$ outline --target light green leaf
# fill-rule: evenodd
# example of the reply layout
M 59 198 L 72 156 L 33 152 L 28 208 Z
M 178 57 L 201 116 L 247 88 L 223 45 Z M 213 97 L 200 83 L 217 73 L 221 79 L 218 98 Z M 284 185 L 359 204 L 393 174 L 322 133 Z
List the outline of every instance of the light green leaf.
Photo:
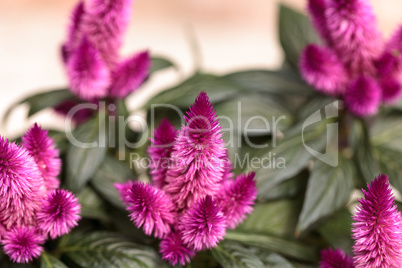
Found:
M 351 161 L 340 156 L 338 165 L 334 167 L 320 161 L 319 160 L 315 161 L 308 184 L 306 195 L 304 202 L 302 211 L 299 218 L 297 229 L 297 233 L 300 233 L 306 230 L 312 225 L 321 219 L 330 215 L 341 208 L 346 204 L 350 197 L 353 187 L 354 168 Z
M 159 256 L 152 248 L 136 244 L 130 241 L 122 235 L 116 233 L 102 232 L 95 232 L 87 234 L 77 233 L 73 235 L 64 247 L 59 250 L 68 256 L 73 261 L 82 267 L 113 268 L 133 268 L 142 267 L 140 268 L 166 267 L 161 261 Z
M 72 133 L 72 137 L 69 138 L 70 144 L 67 153 L 66 163 L 67 173 L 67 181 L 66 181 L 68 188 L 77 193 L 92 177 L 104 159 L 107 149 L 107 139 L 108 141 L 106 122 L 106 117 L 101 110 L 97 117 L 84 123 L 75 129 Z
M 45 252 L 44 251 L 41 255 L 41 268 L 67 268 L 67 266 L 59 260 L 54 257 L 51 255 Z

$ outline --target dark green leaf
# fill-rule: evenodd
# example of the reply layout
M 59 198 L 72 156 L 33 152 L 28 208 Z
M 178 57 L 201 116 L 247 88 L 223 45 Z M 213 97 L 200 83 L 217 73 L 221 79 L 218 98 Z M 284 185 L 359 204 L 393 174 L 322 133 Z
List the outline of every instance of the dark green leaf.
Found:
M 123 162 L 117 160 L 111 157 L 107 156 L 102 164 L 93 177 L 91 183 L 93 186 L 103 197 L 114 205 L 123 208 L 123 207 L 119 194 L 114 186 L 115 183 L 121 183 L 133 178 L 133 174 L 127 165 Z
M 240 244 L 231 242 L 227 243 L 223 242 L 216 247 L 212 249 L 212 254 L 216 260 L 220 263 L 222 267 L 227 268 L 262 268 L 266 267 L 277 268 L 291 268 L 293 267 L 286 259 L 279 255 L 271 252 L 265 252 L 259 249 L 253 248 L 246 248 Z
M 264 192 L 264 199 L 269 200 L 275 200 L 277 199 L 293 197 L 304 192 L 307 187 L 309 172 L 305 169 L 295 176 L 290 179 L 284 181 L 274 186 L 267 191 Z
M 226 100 L 235 95 L 240 90 L 236 85 L 229 81 L 210 74 L 203 74 L 197 73 L 179 85 L 170 89 L 165 90 L 150 100 L 145 106 L 145 108 L 150 109 L 152 104 L 168 104 L 178 106 L 178 107 L 187 109 L 194 101 L 198 94 L 202 91 L 206 92 L 213 103 L 220 101 Z
M 36 94 L 28 97 L 9 107 L 7 110 L 3 119 L 4 123 L 15 107 L 22 104 L 26 104 L 29 106 L 28 117 L 29 117 L 42 110 L 48 108 L 53 107 L 59 104 L 63 101 L 69 99 L 75 98 L 73 94 L 67 89 L 61 89 L 57 90 L 54 90 Z
M 293 129 L 288 131 L 289 134 L 285 133 L 285 138 L 276 144 L 272 144 L 272 149 L 261 157 L 262 162 L 260 167 L 255 168 L 257 181 L 257 185 L 259 189 L 259 197 L 266 200 L 270 196 L 265 196 L 271 189 L 280 183 L 291 178 L 307 167 L 307 165 L 313 156 L 306 148 L 309 147 L 319 152 L 325 145 L 327 137 L 330 133 L 325 132 L 327 121 L 322 121 L 304 129 L 298 126 Z
M 152 73 L 171 67 L 175 67 L 175 66 L 170 60 L 160 57 L 152 57 L 151 60 L 151 64 L 150 73 Z
M 265 235 L 253 233 L 248 232 L 246 233 L 235 231 L 227 231 L 225 239 L 237 241 L 247 245 L 256 247 L 270 251 L 276 252 L 282 255 L 301 260 L 310 261 L 314 261 L 318 258 L 316 250 L 312 247 L 307 247 L 300 243 L 279 238 L 272 236 Z
M 41 268 L 67 268 L 67 266 L 59 260 L 45 252 L 44 251 L 41 255 Z
M 297 224 L 297 215 L 299 215 L 301 208 L 301 203 L 299 199 L 291 200 L 287 199 L 273 202 L 256 204 L 254 207 L 253 213 L 247 217 L 245 221 L 236 228 L 236 230 L 244 233 L 253 232 L 284 237 L 292 238 Z
M 309 95 L 313 93 L 312 88 L 307 85 L 298 75 L 292 72 L 280 71 L 258 70 L 251 70 L 249 71 L 242 71 L 228 74 L 222 77 L 232 82 L 238 86 L 243 88 L 248 92 L 252 91 L 265 93 L 280 94 L 278 95 L 285 94 L 300 95 Z
M 81 207 L 81 216 L 85 218 L 88 218 L 102 220 L 108 220 L 109 216 L 105 209 L 105 207 L 107 203 L 94 192 L 90 187 L 86 187 L 76 196 L 78 197 Z
M 312 225 L 321 219 L 330 215 L 345 205 L 349 199 L 353 188 L 354 167 L 351 163 L 351 161 L 340 156 L 338 165 L 334 167 L 320 161 L 315 161 L 308 184 L 306 196 L 300 216 L 297 228 L 298 233 L 304 232 L 306 230 Z
M 285 55 L 286 62 L 296 69 L 298 69 L 299 56 L 301 52 L 307 44 L 312 43 L 318 43 L 320 39 L 311 24 L 309 18 L 302 14 L 288 7 L 281 5 L 279 15 L 279 36 L 280 42 L 284 51 Z
M 220 124 L 223 129 L 230 129 L 231 132 L 238 134 L 243 134 L 247 136 L 260 135 L 258 136 L 269 134 L 273 131 L 284 131 L 289 126 L 292 121 L 292 116 L 277 100 L 271 97 L 263 96 L 255 94 L 246 95 L 240 96 L 228 101 L 220 103 L 214 106 L 217 115 L 220 120 Z M 247 127 L 247 134 L 245 132 Z
M 327 241 L 333 248 L 339 248 L 346 252 L 346 253 L 351 254 L 352 250 L 353 241 L 351 237 L 352 217 L 351 213 L 349 212 L 347 208 L 343 208 L 331 216 L 326 222 L 326 223 L 319 228 L 320 233 Z
M 133 243 L 123 236 L 115 233 L 101 232 L 92 232 L 94 233 L 85 234 L 77 233 L 71 237 L 66 246 L 60 249 L 61 252 L 65 254 L 76 263 L 83 267 L 114 268 L 131 267 L 129 268 L 141 267 L 145 268 L 150 267 L 165 267 L 165 265 L 161 262 L 158 254 L 151 248 Z
M 106 116 L 101 110 L 96 118 L 88 121 L 78 127 L 71 133 L 67 133 L 70 143 L 67 153 L 66 166 L 67 164 L 67 184 L 68 188 L 75 192 L 77 192 L 89 181 L 103 161 L 107 150 L 107 135 Z

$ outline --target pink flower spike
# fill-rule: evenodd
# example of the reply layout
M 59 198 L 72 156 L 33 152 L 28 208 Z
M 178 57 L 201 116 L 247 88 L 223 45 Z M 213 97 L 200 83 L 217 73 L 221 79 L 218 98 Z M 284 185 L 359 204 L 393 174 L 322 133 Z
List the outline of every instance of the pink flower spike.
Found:
M 22 263 L 27 263 L 31 261 L 35 258 L 39 257 L 43 249 L 39 244 L 45 243 L 42 236 L 38 234 L 37 230 L 35 228 L 27 227 L 17 227 L 6 233 L 5 237 L 2 241 L 4 251 L 10 258 L 13 262 Z
M 208 249 L 215 247 L 220 240 L 222 240 L 225 234 L 226 224 L 226 219 L 220 206 L 213 200 L 211 196 L 206 196 L 189 208 L 181 218 L 179 224 L 183 242 L 190 247 L 197 251 Z
M 78 222 L 80 218 L 80 213 L 81 207 L 79 203 L 77 198 L 70 192 L 66 190 L 62 189 L 57 189 L 50 192 L 43 202 L 41 211 L 37 215 L 38 219 L 38 223 L 40 228 L 44 233 L 49 234 L 52 239 L 54 239 L 65 234 L 69 233 L 72 228 L 78 225 Z
M 126 181 L 128 182 L 120 183 L 115 183 L 114 185 L 120 195 L 120 197 L 124 204 L 129 204 L 130 196 L 130 192 L 134 184 L 134 181 Z
M 174 223 L 175 216 L 174 212 L 175 208 L 171 199 L 162 191 L 147 184 L 139 182 L 133 182 L 131 189 L 126 189 L 124 186 L 120 188 L 120 192 L 124 194 L 127 190 L 127 196 L 124 198 L 128 205 L 127 209 L 130 213 L 131 220 L 133 221 L 138 228 L 143 228 L 145 234 L 150 235 L 153 233 L 156 238 L 162 238 L 172 230 L 170 225 Z
M 353 259 L 341 250 L 339 249 L 334 250 L 330 248 L 321 251 L 321 255 L 320 268 L 354 268 L 353 263 Z
M 246 214 L 250 214 L 253 210 L 254 201 L 255 201 L 258 192 L 256 186 L 256 182 L 254 179 L 255 173 L 253 172 L 247 175 L 243 174 L 239 176 L 234 180 L 228 180 L 223 183 L 220 193 L 218 195 L 219 204 L 222 206 L 228 228 L 233 229 L 246 218 Z
M 365 198 L 359 199 L 359 204 L 356 215 L 354 217 L 355 222 L 352 225 L 353 238 L 355 242 L 353 247 L 354 255 L 354 264 L 356 268 L 373 267 L 402 267 L 402 223 L 401 214 L 396 207 L 388 179 L 387 175 L 379 175 L 367 185 L 367 191 L 362 189 Z
M 155 130 L 152 137 L 150 139 L 151 144 L 148 148 L 148 154 L 150 158 L 150 173 L 152 177 L 153 185 L 157 188 L 162 189 L 165 184 L 166 173 L 169 167 L 170 163 L 170 157 L 177 134 L 175 129 L 173 125 L 167 119 L 163 119 L 160 124 Z
M 78 46 L 82 37 L 81 24 L 83 16 L 85 12 L 85 6 L 83 1 L 79 1 L 73 9 L 71 13 L 71 17 L 69 26 L 68 31 L 68 38 L 66 44 L 65 44 L 67 52 L 70 53 L 74 51 Z
M 124 34 L 128 26 L 131 14 L 131 10 L 132 0 L 90 0 L 86 7 L 85 14 L 82 25 L 82 29 L 100 53 L 105 63 L 111 68 L 118 62 L 119 58 L 118 54 L 123 41 Z
M 110 71 L 103 61 L 98 51 L 86 37 L 82 41 L 75 52 L 70 57 L 67 66 L 67 73 L 70 83 L 71 91 L 83 100 L 90 101 L 104 97 L 107 95 L 107 91 L 110 84 Z
M 301 54 L 300 61 L 300 70 L 303 77 L 310 85 L 314 86 L 317 90 L 330 95 L 337 95 L 343 93 L 347 82 L 348 76 L 342 63 L 333 51 L 327 48 L 316 45 L 308 45 Z
M 358 116 L 363 117 L 369 115 L 373 115 L 377 112 L 380 105 L 381 97 L 381 89 L 377 83 L 373 78 L 366 76 L 360 76 L 352 81 L 349 86 L 345 94 L 345 104 L 348 109 L 353 113 Z
M 207 95 L 205 92 L 201 92 L 185 118 L 188 126 L 183 126 L 179 133 L 171 155 L 173 166 L 168 170 L 166 178 L 167 185 L 163 188 L 167 193 L 171 195 L 179 209 L 184 209 L 189 207 L 200 199 L 208 195 L 214 196 L 219 189 L 224 170 L 224 159 L 226 152 L 222 138 L 221 128 L 215 113 Z
M 110 96 L 117 98 L 124 98 L 130 93 L 134 91 L 142 84 L 149 74 L 149 70 L 151 63 L 148 51 L 144 51 L 134 55 L 134 56 L 123 61 L 116 67 L 113 73 L 113 80 L 112 85 L 110 91 Z
M 401 93 L 401 83 L 394 79 L 390 78 L 382 78 L 384 79 L 380 79 L 379 83 L 382 90 L 382 100 L 387 103 L 390 103 L 397 100 L 400 97 Z
M 59 179 L 56 177 L 60 174 L 61 168 L 61 161 L 59 157 L 59 153 L 54 142 L 48 135 L 48 131 L 44 130 L 35 123 L 33 127 L 28 130 L 22 138 L 22 146 L 26 148 L 35 161 L 42 175 L 46 189 L 49 191 L 58 188 L 60 183 Z
M 162 259 L 169 262 L 170 264 L 174 266 L 177 264 L 184 266 L 185 264 L 190 262 L 191 258 L 195 256 L 195 252 L 184 245 L 180 236 L 180 235 L 174 232 L 172 232 L 165 236 L 165 237 L 160 243 L 160 252 L 162 255 Z
M 332 41 L 331 46 L 345 64 L 352 74 L 374 74 L 375 70 L 373 64 L 373 60 L 379 56 L 383 49 L 383 43 L 381 34 L 378 28 L 375 16 L 368 0 L 349 0 L 345 1 L 333 0 L 329 0 L 325 15 L 327 20 L 328 31 Z
M 15 226 L 34 224 L 34 216 L 40 205 L 40 199 L 45 190 L 43 179 L 33 158 L 31 157 L 26 149 L 18 146 L 14 143 L 9 143 L 8 140 L 0 136 L 0 219 L 0 223 L 6 229 Z

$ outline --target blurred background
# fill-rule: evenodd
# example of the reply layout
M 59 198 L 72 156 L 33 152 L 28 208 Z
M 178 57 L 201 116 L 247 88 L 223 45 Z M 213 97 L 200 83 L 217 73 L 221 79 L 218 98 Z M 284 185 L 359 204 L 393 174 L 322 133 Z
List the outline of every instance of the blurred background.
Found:
M 152 55 L 166 56 L 178 65 L 178 72 L 171 69 L 157 74 L 129 99 L 129 106 L 133 109 L 137 108 L 152 95 L 190 74 L 194 69 L 194 61 L 189 43 L 190 36 L 194 36 L 197 41 L 201 57 L 200 63 L 205 71 L 220 73 L 247 68 L 278 68 L 282 59 L 282 54 L 277 37 L 277 8 L 280 2 L 284 3 L 301 11 L 305 10 L 306 0 L 168 0 L 134 0 L 132 19 L 121 55 L 128 55 L 138 50 L 149 49 Z M 11 104 L 32 93 L 67 86 L 67 81 L 60 61 L 59 48 L 65 37 L 70 12 L 77 0 L 0 0 L 0 119 Z M 402 0 L 371 0 L 378 18 L 379 26 L 387 38 L 402 21 Z M 13 135 L 20 133 L 31 124 L 21 119 L 26 111 L 23 107 L 12 114 L 7 126 L 0 125 L 0 135 Z M 62 120 L 53 120 L 55 115 L 49 112 L 41 112 L 31 120 L 38 121 L 46 127 L 62 127 Z

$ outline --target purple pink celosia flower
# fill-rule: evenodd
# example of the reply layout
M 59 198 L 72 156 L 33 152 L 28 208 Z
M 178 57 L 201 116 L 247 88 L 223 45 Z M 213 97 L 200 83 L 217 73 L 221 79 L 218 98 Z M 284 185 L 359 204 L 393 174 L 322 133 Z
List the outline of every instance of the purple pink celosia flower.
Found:
M 302 53 L 300 59 L 300 71 L 305 80 L 319 91 L 329 95 L 336 96 L 345 100 L 346 107 L 353 113 L 361 117 L 375 114 L 382 102 L 388 103 L 394 101 L 400 96 L 402 79 L 402 47 L 401 43 L 402 37 L 402 26 L 387 43 L 385 43 L 378 28 L 374 14 L 368 0 L 308 0 L 308 9 L 315 27 L 325 42 L 325 47 L 314 45 L 308 45 Z M 367 88 L 362 88 L 363 83 Z
M 371 182 L 371 185 L 367 185 L 367 191 L 363 190 L 364 198 L 360 199 L 357 213 L 354 217 L 355 222 L 353 224 L 353 238 L 355 242 L 353 247 L 354 255 L 354 263 L 356 268 L 371 267 L 402 267 L 402 223 L 401 214 L 396 207 L 388 179 L 387 175 L 380 175 Z
M 61 168 L 61 162 L 53 140 L 49 137 L 47 132 L 35 124 L 22 138 L 23 144 L 10 143 L 7 139 L 0 137 L 0 241 L 6 254 L 15 262 L 28 262 L 39 256 L 43 249 L 40 245 L 49 237 L 54 238 L 69 232 L 76 225 L 79 218 L 80 206 L 77 199 L 68 191 L 56 189 L 59 184 L 58 176 Z
M 224 236 L 227 228 L 234 228 L 251 212 L 257 193 L 256 184 L 254 180 L 254 173 L 239 176 L 233 180 L 233 168 L 223 144 L 221 129 L 218 119 L 206 93 L 201 92 L 185 118 L 186 123 L 177 133 L 168 120 L 163 120 L 161 124 L 154 132 L 148 152 L 152 161 L 151 168 L 152 184 L 147 184 L 131 181 L 115 185 L 135 225 L 142 228 L 146 234 L 162 238 L 160 245 L 161 258 L 173 264 L 185 265 L 198 251 L 215 247 Z
M 321 251 L 321 255 L 320 268 L 353 268 L 353 258 L 347 255 L 346 253 L 339 249 L 334 250 L 330 248 L 329 249 L 325 249 Z
M 353 254 L 354 252 L 353 260 L 340 250 L 334 250 L 330 249 L 322 251 L 320 266 L 322 268 L 350 267 L 363 268 L 391 268 L 402 267 L 402 223 L 401 212 L 397 209 L 387 175 L 379 175 L 367 185 L 367 191 L 363 189 L 364 198 L 358 200 L 359 202 L 356 213 L 353 218 L 355 222 L 352 225 L 352 238 L 354 239 Z
M 147 51 L 137 53 L 126 59 L 122 59 L 119 55 L 119 51 L 123 42 L 123 37 L 128 25 L 131 13 L 132 0 L 91 0 L 87 2 L 80 1 L 73 10 L 69 27 L 67 39 L 62 48 L 63 61 L 66 67 L 68 77 L 71 91 L 80 98 L 86 101 L 91 101 L 98 100 L 105 97 L 116 98 L 123 98 L 140 86 L 148 76 L 150 65 L 150 59 Z

